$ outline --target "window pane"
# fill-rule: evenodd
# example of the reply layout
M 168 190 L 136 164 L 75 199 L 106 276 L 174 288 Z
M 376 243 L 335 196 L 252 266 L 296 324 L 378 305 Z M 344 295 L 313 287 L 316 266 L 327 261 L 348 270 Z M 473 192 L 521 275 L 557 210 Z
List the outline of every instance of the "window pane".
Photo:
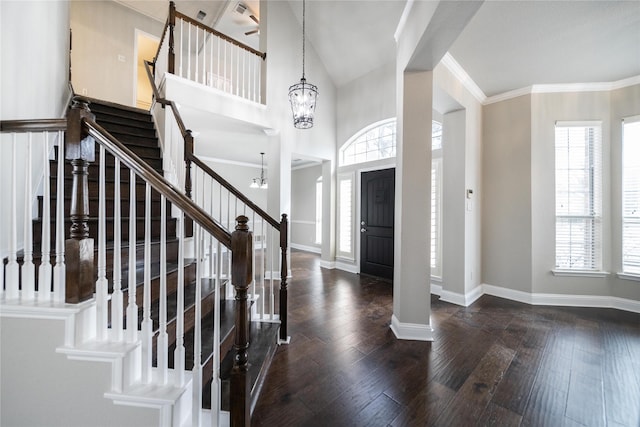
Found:
M 601 130 L 599 126 L 556 126 L 555 135 L 555 171 L 556 219 L 556 267 L 562 269 L 597 270 L 601 268 L 601 228 L 600 223 L 601 201 Z
M 356 134 L 340 151 L 340 166 L 361 163 L 394 157 L 396 152 L 396 119 L 391 119 L 375 124 L 371 127 L 363 129 L 360 133 Z
M 339 209 L 339 252 L 348 253 L 350 254 L 352 249 L 352 190 L 352 179 L 341 179 L 339 187 L 340 206 Z
M 629 273 L 640 274 L 640 122 L 624 123 L 623 132 L 623 230 L 622 236 L 623 242 L 623 272 Z

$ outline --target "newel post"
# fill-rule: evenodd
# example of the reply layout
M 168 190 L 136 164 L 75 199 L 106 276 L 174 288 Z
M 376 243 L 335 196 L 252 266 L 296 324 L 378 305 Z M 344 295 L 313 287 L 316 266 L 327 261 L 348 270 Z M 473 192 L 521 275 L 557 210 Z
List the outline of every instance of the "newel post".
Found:
M 170 1 L 169 10 L 169 35 L 168 58 L 168 72 L 171 74 L 175 74 L 175 63 L 174 40 L 174 33 L 176 10 L 175 3 L 172 1 Z
M 194 144 L 192 135 L 191 130 L 186 130 L 184 138 L 184 149 L 185 171 L 185 193 L 188 198 L 192 198 L 192 190 L 191 167 L 191 157 L 193 154 L 193 148 Z
M 288 265 L 287 253 L 288 247 L 288 219 L 286 214 L 282 214 L 280 225 L 280 237 L 281 259 L 281 275 L 279 297 L 280 324 L 279 337 L 279 343 L 289 343 L 290 337 L 288 336 L 287 321 L 288 314 L 287 310 L 288 304 L 288 291 L 287 287 Z
M 231 378 L 231 427 L 250 426 L 250 379 L 248 373 L 248 350 L 249 346 L 248 337 L 249 328 L 248 317 L 248 287 L 252 280 L 252 268 L 253 238 L 248 226 L 248 217 L 241 215 L 236 218 L 237 224 L 231 238 L 232 260 L 232 283 L 235 289 L 236 310 L 235 315 L 235 349 L 236 353 Z
M 85 98 L 75 96 L 67 116 L 67 130 L 65 136 L 65 159 L 71 162 L 73 179 L 72 186 L 70 210 L 69 214 L 71 222 L 70 233 L 70 238 L 65 241 L 66 273 L 66 281 L 65 302 L 70 303 L 78 303 L 91 298 L 93 294 L 94 276 L 94 241 L 89 236 L 89 228 L 88 224 L 89 212 L 88 169 L 89 163 L 95 161 L 95 140 L 88 135 L 86 128 L 82 124 L 83 117 L 95 119 L 89 108 L 89 101 Z

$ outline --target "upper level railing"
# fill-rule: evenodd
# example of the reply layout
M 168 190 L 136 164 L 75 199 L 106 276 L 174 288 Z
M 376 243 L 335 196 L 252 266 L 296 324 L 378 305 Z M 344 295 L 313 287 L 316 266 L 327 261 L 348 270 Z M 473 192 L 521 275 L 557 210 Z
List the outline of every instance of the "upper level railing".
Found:
M 262 79 L 264 63 L 266 54 L 227 36 L 176 10 L 174 2 L 170 2 L 169 13 L 157 53 L 152 62 L 158 86 L 165 72 L 259 103 L 264 99 Z
M 112 391 L 118 393 L 138 384 L 181 387 L 187 385 L 185 343 L 186 316 L 185 299 L 188 288 L 193 301 L 193 363 L 191 380 L 194 393 L 191 415 L 194 425 L 199 424 L 202 386 L 211 380 L 212 413 L 218 416 L 221 391 L 219 374 L 221 345 L 220 306 L 222 282 L 230 279 L 235 291 L 235 354 L 231 390 L 248 392 L 248 291 L 252 275 L 253 241 L 246 216 L 238 216 L 235 231 L 231 233 L 135 154 L 95 122 L 86 100 L 76 96 L 66 120 L 0 121 L 2 152 L 11 152 L 11 182 L 2 187 L 2 199 L 11 201 L 9 220 L 0 222 L 9 235 L 9 253 L 1 275 L 0 300 L 1 304 L 51 307 L 53 303 L 77 304 L 95 297 L 95 331 L 86 335 L 95 341 L 129 344 L 141 343 L 140 362 L 131 364 L 141 370 L 113 380 Z M 202 325 L 205 288 L 213 298 L 214 325 L 212 375 L 206 378 L 202 357 Z M 195 277 L 186 282 L 185 224 L 188 218 L 194 225 Z M 232 425 L 249 425 L 248 395 L 232 403 Z M 35 163 L 42 166 L 42 196 L 38 201 L 39 222 L 32 223 L 31 214 L 35 198 L 33 176 L 39 176 Z M 24 189 L 24 217 L 20 228 L 15 201 Z M 205 272 L 205 247 L 215 247 L 212 271 Z M 176 277 L 168 284 L 168 264 L 177 264 Z M 140 251 L 144 258 L 143 278 L 136 273 Z M 16 231 L 23 228 L 24 236 L 20 242 Z M 168 249 L 177 246 L 171 260 Z M 94 269 L 94 253 L 97 253 L 97 273 Z M 228 272 L 222 268 L 230 257 Z M 33 235 L 41 235 L 36 244 Z M 97 157 L 99 167 L 92 166 Z M 170 206 L 174 220 L 167 211 Z

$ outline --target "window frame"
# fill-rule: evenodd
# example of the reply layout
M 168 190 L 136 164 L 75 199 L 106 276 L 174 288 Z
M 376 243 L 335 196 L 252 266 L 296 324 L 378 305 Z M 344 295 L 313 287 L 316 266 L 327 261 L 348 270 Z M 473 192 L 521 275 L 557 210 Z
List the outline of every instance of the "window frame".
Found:
M 633 216 L 627 215 L 627 192 L 635 191 L 635 193 L 640 194 L 640 165 L 634 164 L 628 164 L 634 161 L 640 163 L 639 157 L 627 154 L 625 154 L 625 147 L 627 143 L 625 132 L 626 126 L 631 126 L 638 127 L 638 140 L 632 141 L 636 144 L 635 151 L 640 152 L 640 116 L 634 116 L 622 119 L 621 148 L 622 157 L 621 162 L 621 223 L 620 234 L 621 240 L 621 260 L 620 258 L 621 272 L 619 275 L 625 278 L 634 278 L 640 281 L 640 260 L 635 263 L 625 263 L 625 258 L 627 254 L 625 250 L 627 246 L 625 229 L 627 225 L 634 225 L 640 229 L 640 206 L 636 207 Z M 626 175 L 629 173 L 627 168 L 632 169 L 638 169 L 635 173 L 638 181 L 636 189 L 631 190 L 627 190 L 626 187 L 627 180 Z M 635 249 L 633 257 L 640 257 L 640 249 Z M 640 248 L 640 231 L 638 231 L 637 244 Z
M 604 244 L 603 215 L 603 127 L 601 121 L 559 121 L 555 123 L 554 136 L 555 160 L 554 164 L 555 224 L 555 268 L 551 271 L 558 276 L 577 274 L 582 274 L 599 276 L 603 275 L 603 248 Z M 579 138 L 574 140 L 576 134 L 571 132 L 570 128 L 592 129 L 588 142 L 583 146 L 578 146 Z M 577 239 L 578 244 L 574 246 L 573 233 L 573 225 L 579 230 L 582 222 L 584 230 L 582 239 Z M 561 144 L 566 145 L 567 156 L 565 165 L 559 165 L 559 150 L 564 148 Z M 562 243 L 559 231 L 560 224 L 565 231 L 568 225 L 569 237 Z M 581 203 L 573 203 L 570 194 L 586 194 Z M 581 191 L 572 190 L 574 185 L 584 177 Z M 562 187 L 559 175 L 566 175 L 566 188 Z M 571 167 L 572 162 L 583 162 L 584 166 L 580 168 Z M 574 206 L 583 204 L 582 211 L 576 214 Z M 567 128 L 567 136 L 560 139 L 558 134 Z M 577 180 L 571 171 L 577 171 L 582 174 Z M 570 248 L 562 254 L 562 244 Z M 583 247 L 583 252 L 571 249 L 575 247 Z M 568 206 L 560 205 L 562 198 Z M 568 261 L 562 260 L 561 256 L 568 257 Z M 572 155 L 571 142 L 575 147 Z M 581 257 L 583 262 L 578 261 Z M 579 150 L 583 150 L 582 155 Z

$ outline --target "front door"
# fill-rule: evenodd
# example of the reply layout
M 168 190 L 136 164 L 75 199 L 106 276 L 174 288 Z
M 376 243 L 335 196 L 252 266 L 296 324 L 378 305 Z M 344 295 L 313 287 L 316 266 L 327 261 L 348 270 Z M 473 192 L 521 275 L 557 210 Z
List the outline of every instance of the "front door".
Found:
M 395 169 L 388 169 L 361 173 L 361 208 L 360 231 L 361 238 L 360 247 L 360 273 L 392 280 L 393 276 L 394 240 L 395 173 Z

